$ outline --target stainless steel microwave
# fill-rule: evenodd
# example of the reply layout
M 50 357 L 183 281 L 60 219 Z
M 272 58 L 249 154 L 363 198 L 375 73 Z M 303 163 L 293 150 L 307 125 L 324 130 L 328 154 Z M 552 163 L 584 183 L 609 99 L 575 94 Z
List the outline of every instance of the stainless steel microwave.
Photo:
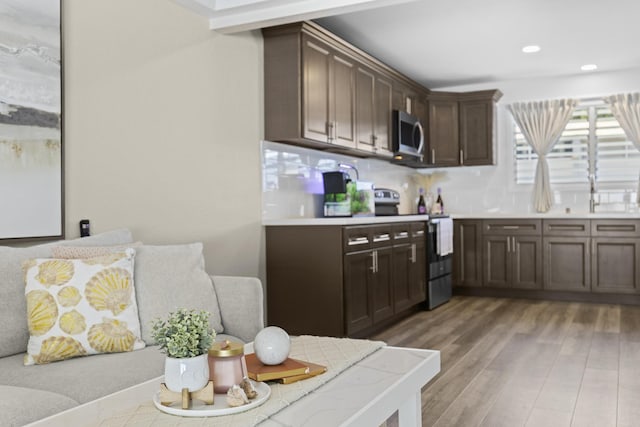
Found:
M 393 110 L 393 146 L 395 158 L 399 160 L 409 157 L 422 159 L 424 150 L 424 129 L 418 118 L 403 111 Z

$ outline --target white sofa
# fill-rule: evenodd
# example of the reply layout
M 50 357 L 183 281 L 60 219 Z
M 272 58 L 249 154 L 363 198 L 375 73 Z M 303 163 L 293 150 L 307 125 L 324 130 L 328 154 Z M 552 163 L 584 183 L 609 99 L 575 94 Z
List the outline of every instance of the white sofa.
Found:
M 50 257 L 52 247 L 56 245 L 93 246 L 124 244 L 134 241 L 127 230 L 118 230 L 91 237 L 24 248 L 0 247 L 0 361 L 0 426 L 20 426 L 106 395 L 163 374 L 165 356 L 148 339 L 150 321 L 192 301 L 198 306 L 185 308 L 207 309 L 215 314 L 219 322 L 212 323 L 218 333 L 216 340 L 229 338 L 249 343 L 263 326 L 263 290 L 259 279 L 244 277 L 208 276 L 203 280 L 204 263 L 200 244 L 140 248 L 140 262 L 136 259 L 134 283 L 143 337 L 148 344 L 144 349 L 130 352 L 93 355 L 42 365 L 24 366 L 23 358 L 27 348 L 28 336 L 23 278 L 20 266 L 23 259 Z M 181 279 L 173 276 L 173 266 L 167 266 L 167 253 L 176 258 L 176 270 L 188 263 L 188 258 L 195 260 L 191 274 L 199 274 L 200 283 L 208 283 L 209 289 L 189 286 L 193 278 L 187 278 L 185 286 L 175 293 L 175 287 L 163 286 L 165 282 Z M 159 274 L 147 271 L 149 267 L 159 270 Z

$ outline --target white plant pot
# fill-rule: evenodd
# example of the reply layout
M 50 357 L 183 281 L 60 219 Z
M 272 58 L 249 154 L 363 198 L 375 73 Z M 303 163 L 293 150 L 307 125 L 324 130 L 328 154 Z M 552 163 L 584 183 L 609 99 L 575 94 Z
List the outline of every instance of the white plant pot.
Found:
M 209 375 L 208 354 L 206 354 L 190 358 L 178 358 L 166 357 L 165 362 L 165 383 L 168 389 L 175 392 L 181 392 L 183 388 L 187 388 L 190 392 L 199 390 L 205 387 L 209 380 Z

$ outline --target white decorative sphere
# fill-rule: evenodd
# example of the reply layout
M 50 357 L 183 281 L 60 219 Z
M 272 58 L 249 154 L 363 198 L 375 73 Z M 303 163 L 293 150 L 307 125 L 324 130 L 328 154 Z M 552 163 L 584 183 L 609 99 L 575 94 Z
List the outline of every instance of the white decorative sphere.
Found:
M 290 351 L 290 338 L 286 331 L 279 327 L 274 326 L 270 326 L 261 330 L 256 336 L 254 340 L 254 350 L 257 358 L 265 365 L 278 365 L 286 360 Z

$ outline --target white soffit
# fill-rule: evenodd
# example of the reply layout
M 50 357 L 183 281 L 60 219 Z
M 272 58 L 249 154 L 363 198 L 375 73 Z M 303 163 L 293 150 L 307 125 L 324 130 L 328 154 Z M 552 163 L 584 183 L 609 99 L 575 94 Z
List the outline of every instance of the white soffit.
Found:
M 173 0 L 176 2 L 192 10 L 197 13 L 208 17 L 211 29 L 223 33 L 232 33 L 288 23 L 308 20 L 340 14 L 360 11 L 411 2 L 417 0 Z

